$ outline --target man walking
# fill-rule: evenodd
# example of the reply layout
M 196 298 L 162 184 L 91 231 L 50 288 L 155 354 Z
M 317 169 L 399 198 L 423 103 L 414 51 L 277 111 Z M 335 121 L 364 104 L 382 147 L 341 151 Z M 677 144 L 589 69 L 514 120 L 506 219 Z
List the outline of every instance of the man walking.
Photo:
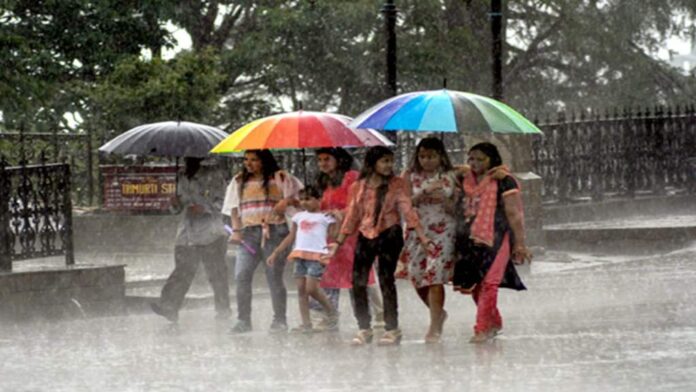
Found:
M 183 213 L 178 226 L 175 249 L 175 268 L 162 289 L 160 300 L 151 304 L 152 310 L 172 322 L 178 322 L 178 312 L 195 276 L 199 263 L 202 262 L 214 293 L 216 319 L 228 319 L 231 314 L 229 299 L 228 270 L 225 258 L 227 243 L 221 213 L 220 213 L 224 197 L 224 179 L 220 170 L 214 166 L 203 166 L 201 158 L 186 157 L 184 172 L 179 174 L 176 196 L 172 198 L 172 207 Z

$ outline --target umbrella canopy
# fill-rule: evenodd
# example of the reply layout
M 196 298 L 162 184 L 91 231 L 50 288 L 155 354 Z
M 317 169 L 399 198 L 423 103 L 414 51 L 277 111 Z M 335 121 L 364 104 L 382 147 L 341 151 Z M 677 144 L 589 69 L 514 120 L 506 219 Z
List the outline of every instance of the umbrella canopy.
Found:
M 252 149 L 297 149 L 331 147 L 361 147 L 381 145 L 386 146 L 394 145 L 388 139 L 374 130 L 348 127 L 351 118 L 343 115 L 299 110 L 295 112 L 285 113 L 258 119 L 236 130 L 214 148 L 210 152 L 220 154 L 236 152 Z
M 134 128 L 114 138 L 99 148 L 99 152 L 124 155 L 166 156 L 177 157 L 196 157 L 203 158 L 209 156 L 209 150 L 229 135 L 221 130 L 211 126 L 190 122 L 167 121 L 142 125 Z
M 395 131 L 400 130 L 409 131 L 448 132 L 483 132 L 537 134 L 542 133 L 535 125 L 506 104 L 490 98 L 470 93 L 442 89 L 442 90 L 421 91 L 402 94 L 379 103 L 358 116 L 349 125 L 356 128 L 370 128 Z

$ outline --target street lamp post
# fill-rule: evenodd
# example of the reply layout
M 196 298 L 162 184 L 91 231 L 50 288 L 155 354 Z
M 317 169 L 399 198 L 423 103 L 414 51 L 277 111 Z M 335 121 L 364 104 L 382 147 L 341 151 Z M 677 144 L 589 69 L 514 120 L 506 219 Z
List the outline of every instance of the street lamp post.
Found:
M 396 37 L 395 26 L 396 24 L 397 10 L 393 0 L 387 0 L 380 11 L 384 14 L 385 24 L 386 52 L 385 97 L 394 97 L 397 93 L 397 74 Z M 397 143 L 397 136 L 395 132 L 386 132 L 385 136 L 393 142 Z
M 492 90 L 493 98 L 499 100 L 503 100 L 502 56 L 503 45 L 502 28 L 502 20 L 503 16 L 502 11 L 502 0 L 492 0 L 490 14 L 491 22 L 492 44 L 492 77 L 493 83 Z
M 386 73 L 385 96 L 390 97 L 397 95 L 397 88 L 396 39 L 395 27 L 396 23 L 397 10 L 393 0 L 387 0 L 380 11 L 384 14 L 385 22 L 386 46 Z

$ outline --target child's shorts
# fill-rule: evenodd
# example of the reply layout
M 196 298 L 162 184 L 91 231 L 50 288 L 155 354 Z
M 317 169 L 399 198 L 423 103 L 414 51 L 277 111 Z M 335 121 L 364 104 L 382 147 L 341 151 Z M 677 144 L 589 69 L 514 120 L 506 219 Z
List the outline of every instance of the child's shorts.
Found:
M 319 262 L 313 260 L 299 259 L 299 258 L 294 261 L 295 264 L 294 269 L 294 278 L 310 277 L 319 280 L 322 276 L 326 267 Z

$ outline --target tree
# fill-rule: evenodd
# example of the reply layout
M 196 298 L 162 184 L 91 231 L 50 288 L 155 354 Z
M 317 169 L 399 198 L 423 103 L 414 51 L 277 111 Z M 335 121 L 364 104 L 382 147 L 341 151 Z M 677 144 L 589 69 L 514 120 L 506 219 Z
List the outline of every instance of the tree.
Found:
M 170 61 L 164 61 L 158 58 L 146 60 L 137 55 L 121 60 L 112 72 L 88 94 L 93 103 L 89 120 L 94 128 L 114 131 L 117 134 L 144 123 L 171 120 L 206 122 L 210 119 L 221 97 L 217 90 L 223 78 L 219 71 L 219 59 L 210 49 L 199 53 L 185 52 Z
M 0 103 L 2 120 L 7 128 L 15 128 L 22 123 L 34 129 L 57 127 L 68 128 L 63 117 L 66 112 L 80 111 L 84 98 L 78 91 L 84 91 L 83 87 L 97 82 L 103 75 L 107 75 L 120 58 L 139 54 L 144 48 L 161 47 L 169 44 L 167 32 L 151 17 L 159 1 L 108 0 L 97 2 L 85 0 L 38 1 L 34 0 L 9 0 L 4 2 L 0 11 Z
M 654 104 L 695 99 L 694 85 L 665 63 L 651 56 L 669 35 L 693 35 L 693 20 L 696 13 L 696 4 L 690 1 L 644 1 L 638 2 L 622 0 L 604 1 L 559 0 L 555 1 L 522 1 L 510 2 L 508 14 L 509 35 L 515 39 L 508 41 L 508 60 L 505 73 L 506 86 L 514 100 L 530 110 L 547 110 L 570 106 L 579 108 Z

